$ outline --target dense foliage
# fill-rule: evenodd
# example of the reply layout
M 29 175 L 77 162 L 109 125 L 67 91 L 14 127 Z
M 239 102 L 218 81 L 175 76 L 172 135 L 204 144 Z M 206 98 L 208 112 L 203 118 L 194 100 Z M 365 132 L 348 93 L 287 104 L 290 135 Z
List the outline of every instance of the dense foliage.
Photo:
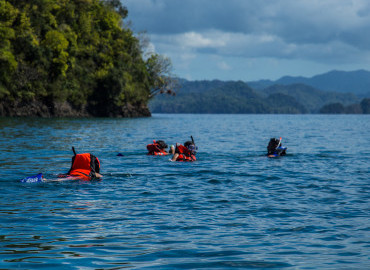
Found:
M 159 56 L 155 55 L 144 59 L 140 43 L 131 30 L 123 25 L 123 20 L 127 15 L 127 9 L 117 0 L 0 0 L 0 99 L 4 110 L 11 105 L 18 106 L 38 101 L 53 109 L 56 103 L 68 103 L 76 111 L 86 111 L 89 115 L 102 116 L 125 116 L 124 108 L 146 106 L 152 89 L 161 89 L 166 83 L 160 67 Z

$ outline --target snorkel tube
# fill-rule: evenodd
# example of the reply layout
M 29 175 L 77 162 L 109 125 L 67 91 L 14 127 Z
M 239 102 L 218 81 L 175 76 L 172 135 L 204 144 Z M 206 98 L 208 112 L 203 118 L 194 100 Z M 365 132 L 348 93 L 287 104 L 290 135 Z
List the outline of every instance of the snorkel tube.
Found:
M 192 151 L 194 154 L 195 156 L 196 150 L 198 150 L 198 148 L 195 143 L 193 136 L 190 136 L 192 141 L 193 146 L 191 147 L 193 148 Z
M 282 137 L 280 137 L 279 140 L 279 142 L 276 148 L 277 149 L 278 149 L 281 143 L 282 139 Z
M 284 156 L 286 153 L 285 152 L 287 148 L 285 147 L 280 147 L 282 139 L 282 137 L 280 137 L 279 140 L 278 144 L 275 149 L 273 154 L 267 156 L 270 157 L 275 157 Z

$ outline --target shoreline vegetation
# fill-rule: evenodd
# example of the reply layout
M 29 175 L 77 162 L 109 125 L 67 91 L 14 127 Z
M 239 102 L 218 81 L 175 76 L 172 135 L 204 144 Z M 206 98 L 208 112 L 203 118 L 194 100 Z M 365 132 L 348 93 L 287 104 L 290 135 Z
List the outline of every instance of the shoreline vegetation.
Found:
M 0 0 L 0 116 L 78 117 L 138 117 L 151 115 L 147 105 L 149 100 L 158 93 L 167 93 L 172 82 L 169 74 L 171 67 L 169 59 L 154 53 L 145 53 L 147 49 L 144 38 L 139 40 L 124 22 L 128 12 L 119 0 L 82 0 L 68 1 L 46 0 Z

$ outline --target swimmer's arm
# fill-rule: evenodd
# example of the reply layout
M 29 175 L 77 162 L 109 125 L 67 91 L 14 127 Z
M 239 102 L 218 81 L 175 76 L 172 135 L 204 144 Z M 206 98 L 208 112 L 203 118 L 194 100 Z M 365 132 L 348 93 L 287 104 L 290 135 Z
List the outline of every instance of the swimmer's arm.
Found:
M 176 161 L 179 155 L 178 153 L 175 153 L 172 158 L 171 161 Z

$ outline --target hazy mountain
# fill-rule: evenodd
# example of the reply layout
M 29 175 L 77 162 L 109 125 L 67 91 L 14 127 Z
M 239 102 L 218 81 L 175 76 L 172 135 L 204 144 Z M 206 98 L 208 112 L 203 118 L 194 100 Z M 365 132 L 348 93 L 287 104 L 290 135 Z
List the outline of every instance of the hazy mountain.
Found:
M 266 97 L 249 87 L 245 82 L 239 81 L 236 82 L 232 81 L 228 82 L 216 81 L 182 81 L 182 88 L 178 91 L 176 96 L 160 95 L 150 102 L 149 106 L 152 112 L 157 113 L 306 113 L 307 109 L 292 97 L 281 93 L 275 93 Z
M 155 113 L 290 113 L 316 113 L 329 111 L 331 112 L 356 113 L 367 112 L 368 103 L 360 105 L 361 99 L 365 97 L 370 97 L 370 72 L 362 70 L 349 72 L 334 71 L 312 77 L 312 78 L 286 76 L 276 81 L 263 80 L 254 82 L 247 83 L 240 81 L 223 81 L 217 80 L 209 81 L 205 80 L 201 81 L 188 81 L 184 79 L 178 79 L 181 87 L 177 92 L 176 97 L 172 96 L 160 95 L 154 98 L 149 104 L 151 111 Z M 339 111 L 339 107 L 344 109 Z M 365 94 L 368 90 L 369 95 Z
M 248 83 L 252 88 L 260 90 L 275 84 L 283 85 L 298 84 L 303 84 L 308 85 L 320 90 L 336 92 L 349 93 L 353 93 L 357 95 L 363 96 L 370 95 L 370 72 L 365 70 L 359 70 L 350 72 L 342 71 L 330 71 L 330 72 L 314 76 L 310 78 L 300 77 L 285 76 L 275 81 L 268 80 L 264 80 L 249 82 Z
M 260 92 L 266 96 L 278 93 L 284 94 L 292 97 L 298 102 L 304 106 L 309 112 L 314 113 L 318 112 L 321 107 L 329 103 L 341 103 L 344 105 L 349 105 L 355 103 L 357 103 L 361 100 L 355 95 L 350 93 L 346 93 L 330 92 L 319 90 L 307 85 L 301 84 L 293 84 L 289 85 L 275 85 L 268 87 Z

